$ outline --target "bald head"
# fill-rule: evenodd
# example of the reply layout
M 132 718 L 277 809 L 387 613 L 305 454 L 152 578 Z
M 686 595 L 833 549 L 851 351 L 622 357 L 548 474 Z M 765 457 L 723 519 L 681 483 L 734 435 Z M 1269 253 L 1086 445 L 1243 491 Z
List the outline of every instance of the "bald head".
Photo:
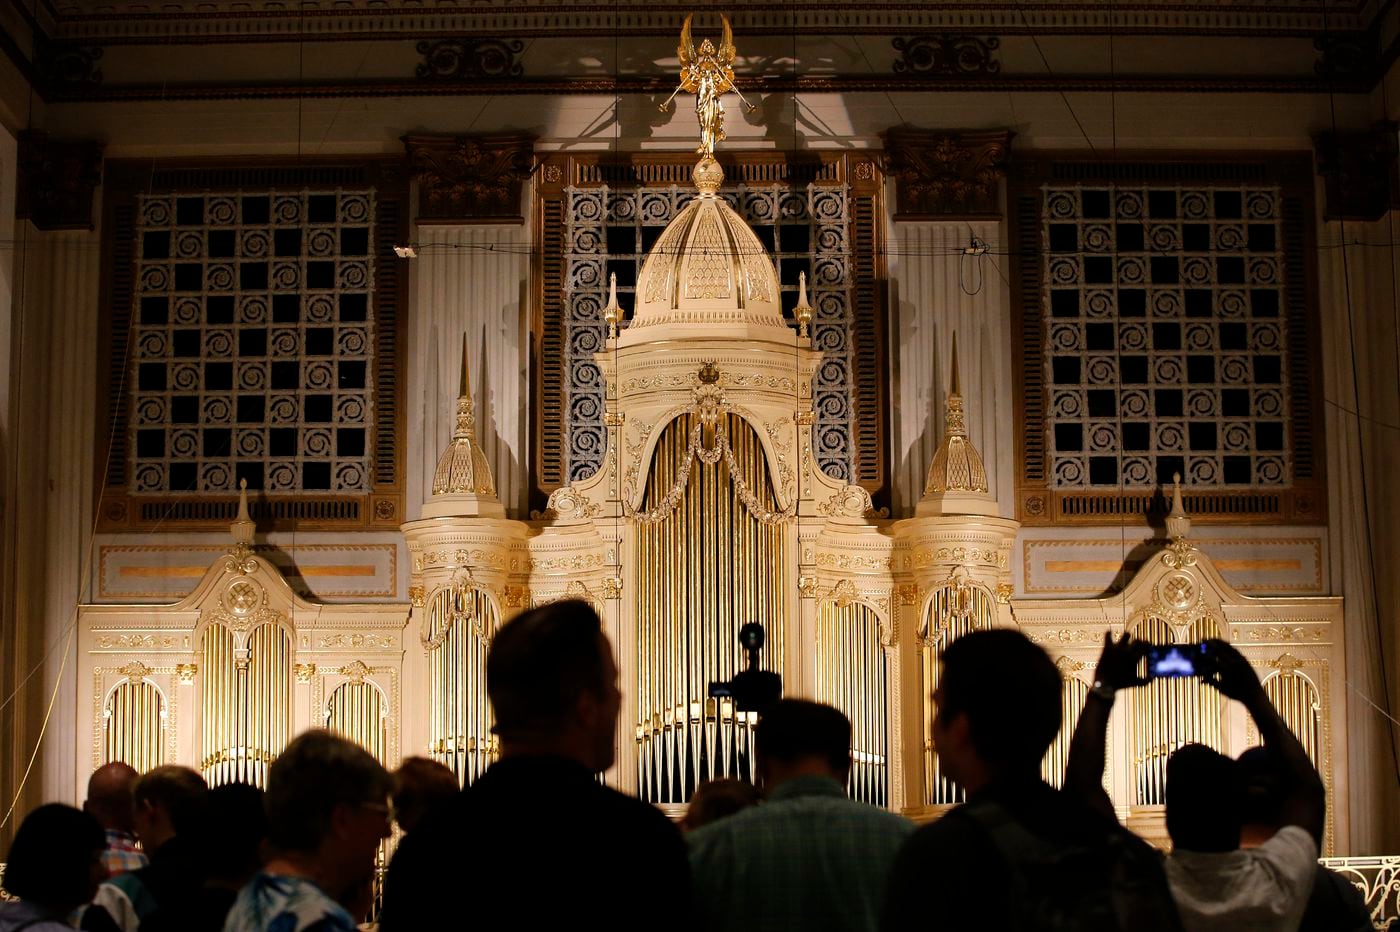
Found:
M 90 777 L 84 809 L 98 820 L 104 829 L 114 829 L 129 833 L 133 832 L 133 817 L 134 809 L 132 789 L 138 775 L 134 768 L 122 762 L 112 762 L 97 769 Z

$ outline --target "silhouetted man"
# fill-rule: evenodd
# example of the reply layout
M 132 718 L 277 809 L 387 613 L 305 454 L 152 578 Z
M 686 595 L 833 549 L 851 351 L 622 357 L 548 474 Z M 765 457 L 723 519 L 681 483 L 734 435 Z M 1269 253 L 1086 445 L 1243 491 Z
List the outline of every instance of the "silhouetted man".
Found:
M 931 732 L 942 770 L 967 793 L 967 802 L 915 833 L 901 852 L 892 875 L 884 928 L 891 930 L 1053 929 L 1057 928 L 1163 930 L 1178 928 L 1158 854 L 1119 825 L 1113 814 L 1092 806 L 1077 793 L 1057 791 L 1041 779 L 1040 764 L 1061 726 L 1062 676 L 1047 654 L 1015 629 L 976 630 L 956 640 L 943 653 Z M 1094 692 L 1112 697 L 1112 685 L 1100 683 Z
M 790 699 L 778 702 L 764 713 L 755 733 L 756 763 L 769 800 L 689 834 L 694 897 L 702 928 L 734 930 L 874 930 L 877 926 L 889 873 L 899 848 L 915 828 L 906 819 L 847 797 L 846 786 L 851 764 L 851 724 L 844 714 L 828 705 Z
M 152 769 L 137 779 L 133 788 L 135 832 L 150 859 L 148 866 L 115 877 L 103 884 L 82 919 L 82 927 L 93 932 L 109 932 L 114 927 L 122 932 L 136 932 L 144 920 L 159 908 L 172 906 L 200 883 L 197 863 L 184 836 L 194 827 L 208 787 L 203 778 L 191 769 L 175 765 L 166 765 Z
M 106 843 L 103 860 L 111 877 L 147 866 L 148 859 L 138 846 L 134 826 L 134 806 L 132 788 L 138 777 L 137 771 L 126 763 L 112 762 L 99 767 L 90 777 L 83 809 L 96 818 L 105 831 Z
M 1238 759 L 1243 791 L 1241 849 L 1257 848 L 1270 840 L 1285 826 L 1283 813 L 1289 779 L 1276 754 L 1268 747 L 1260 746 L 1245 751 Z M 1371 932 L 1374 928 L 1365 898 L 1353 883 L 1341 874 L 1318 863 L 1316 867 L 1311 893 L 1298 928 L 1300 932 Z
M 611 649 L 596 614 L 585 602 L 564 600 L 526 612 L 495 632 L 487 659 L 487 688 L 501 745 L 501 759 L 434 818 L 403 840 L 388 870 L 380 929 L 384 932 L 413 932 L 464 923 L 486 928 L 507 920 L 512 928 L 662 928 L 686 923 L 690 910 L 686 849 L 677 828 L 657 809 L 599 784 L 593 776 L 613 765 L 621 696 Z
M 1282 827 L 1259 846 L 1243 851 L 1240 846 L 1243 819 L 1244 773 L 1237 762 L 1203 745 L 1189 744 L 1176 751 L 1167 762 L 1166 825 L 1174 845 L 1166 870 L 1186 930 L 1297 930 L 1312 888 L 1325 818 L 1325 787 L 1302 746 L 1276 712 L 1248 660 L 1226 641 L 1208 640 L 1213 667 L 1203 681 L 1246 706 L 1279 770 L 1281 797 L 1277 819 Z
M 388 772 L 362 747 L 326 730 L 310 730 L 296 737 L 269 767 L 266 800 L 268 839 L 275 853 L 239 893 L 227 915 L 223 932 L 355 932 L 372 902 L 372 885 L 378 848 L 392 830 L 389 802 L 393 782 Z M 452 891 L 446 886 L 437 893 L 439 908 Z

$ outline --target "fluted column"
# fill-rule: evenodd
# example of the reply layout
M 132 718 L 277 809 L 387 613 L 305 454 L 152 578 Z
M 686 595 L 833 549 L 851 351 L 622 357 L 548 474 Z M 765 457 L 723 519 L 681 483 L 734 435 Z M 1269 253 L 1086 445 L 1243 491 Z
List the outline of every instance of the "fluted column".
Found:
M 79 733 L 89 740 L 93 725 L 90 690 L 76 680 L 76 605 L 85 599 L 91 574 L 94 467 L 94 440 L 105 458 L 107 436 L 94 425 L 99 256 L 99 234 L 84 232 L 41 233 L 25 221 L 16 228 L 12 270 L 15 287 L 7 329 L 8 401 L 3 442 L 5 471 L 5 602 L 7 686 L 18 690 L 12 710 L 6 709 L 6 757 L 1 796 L 11 799 L 37 746 L 39 752 L 16 811 L 21 813 L 44 801 L 80 801 L 90 762 L 77 753 Z M 34 668 L 40 671 L 23 683 Z
M 1400 249 L 1393 244 L 1392 225 L 1400 229 L 1400 213 L 1373 223 L 1346 222 L 1344 251 L 1341 224 L 1331 222 L 1320 229 L 1318 254 L 1326 324 L 1321 326 L 1329 504 L 1331 579 L 1345 600 L 1346 677 L 1350 685 L 1345 726 L 1349 740 L 1349 761 L 1337 761 L 1337 772 L 1346 776 L 1351 815 L 1350 854 L 1395 850 L 1400 843 L 1397 821 L 1400 807 L 1391 742 L 1400 741 L 1400 732 L 1372 703 L 1400 717 L 1400 650 L 1394 621 L 1400 613 L 1400 586 L 1393 571 L 1400 562 L 1400 489 L 1393 480 L 1394 465 L 1400 457 L 1400 319 L 1395 308 L 1400 283 L 1392 276 L 1400 261 Z
M 409 409 L 408 414 L 408 514 L 416 518 L 431 490 L 434 468 L 454 429 L 449 413 L 457 399 L 463 334 L 467 335 L 473 354 L 472 375 L 478 442 L 490 462 L 499 495 L 509 515 L 523 517 L 528 471 L 527 302 L 530 268 L 529 227 L 516 223 L 418 227 L 418 258 L 412 260 L 414 299 L 408 348 Z
M 1015 412 L 1011 355 L 1009 290 L 1005 278 L 1011 266 L 1003 251 L 1003 225 L 998 221 L 901 221 L 893 224 L 892 239 L 896 246 L 889 260 L 895 373 L 893 482 L 895 514 L 910 515 L 922 494 L 929 465 L 942 435 L 953 331 L 958 337 L 963 393 L 971 440 L 984 457 L 990 492 L 998 499 L 1001 515 L 1011 517 L 1014 507 Z M 974 237 L 988 247 L 980 258 L 962 253 Z

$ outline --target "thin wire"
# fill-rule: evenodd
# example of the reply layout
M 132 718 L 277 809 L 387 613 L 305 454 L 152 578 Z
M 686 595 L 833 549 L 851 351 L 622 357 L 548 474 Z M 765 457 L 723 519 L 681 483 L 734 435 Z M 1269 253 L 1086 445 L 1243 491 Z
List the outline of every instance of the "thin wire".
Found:
M 55 679 L 55 687 L 51 694 L 36 742 L 24 772 L 16 788 L 10 804 L 4 818 L 0 820 L 0 831 L 8 824 L 19 802 L 42 746 L 59 692 L 58 686 L 62 683 L 68 660 L 73 637 L 76 632 L 76 625 L 70 625 L 68 631 L 68 638 L 65 645 L 58 673 Z
M 1390 689 L 1384 632 L 1380 620 L 1381 604 L 1376 574 L 1366 460 L 1365 429 L 1357 423 L 1358 464 L 1360 475 L 1361 523 L 1372 601 L 1372 620 L 1375 631 L 1377 660 L 1381 673 L 1382 694 L 1388 717 L 1392 723 Z M 1359 363 L 1356 342 L 1349 262 L 1345 247 L 1345 230 L 1346 214 L 1344 208 L 1339 216 L 1340 239 L 1343 245 L 1341 257 L 1346 314 L 1348 343 L 1352 358 L 1351 372 L 1353 392 L 1359 409 L 1362 398 L 1358 371 Z M 1329 114 L 1334 145 L 1338 143 L 1334 74 L 1327 74 Z M 1400 785 L 1400 753 L 1396 746 L 1394 725 L 1387 724 L 1387 736 L 1396 782 Z M 1323 0 L 1322 9 L 1324 42 L 1330 40 L 1327 1 Z
M 1047 74 L 1053 78 L 1055 74 L 1039 42 L 1026 17 L 1025 10 L 1021 0 L 1014 0 L 1023 25 L 1041 60 Z M 1078 128 L 1090 150 L 1097 156 L 1097 150 L 1070 102 L 1065 92 L 1062 88 L 1057 87 L 1057 91 L 1069 114 Z

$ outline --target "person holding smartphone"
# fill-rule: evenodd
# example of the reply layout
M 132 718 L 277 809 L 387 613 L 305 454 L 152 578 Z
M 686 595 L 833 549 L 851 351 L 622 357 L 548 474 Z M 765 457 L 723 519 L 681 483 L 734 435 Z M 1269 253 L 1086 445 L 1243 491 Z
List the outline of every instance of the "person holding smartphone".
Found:
M 1307 754 L 1274 709 L 1249 661 L 1227 642 L 1215 640 L 1163 649 L 1123 636 L 1116 640 L 1107 633 L 1095 681 L 1072 739 L 1064 787 L 1101 811 L 1113 811 L 1102 782 L 1107 721 L 1117 692 L 1149 682 L 1138 674 L 1139 662 L 1146 659 L 1149 673 L 1156 676 L 1192 675 L 1245 706 L 1280 770 L 1283 796 L 1279 831 L 1260 847 L 1240 849 L 1243 782 L 1237 762 L 1202 744 L 1188 744 L 1177 750 L 1167 762 L 1167 828 L 1175 849 L 1166 861 L 1167 877 L 1184 930 L 1296 930 L 1311 891 L 1325 818 L 1325 789 Z

